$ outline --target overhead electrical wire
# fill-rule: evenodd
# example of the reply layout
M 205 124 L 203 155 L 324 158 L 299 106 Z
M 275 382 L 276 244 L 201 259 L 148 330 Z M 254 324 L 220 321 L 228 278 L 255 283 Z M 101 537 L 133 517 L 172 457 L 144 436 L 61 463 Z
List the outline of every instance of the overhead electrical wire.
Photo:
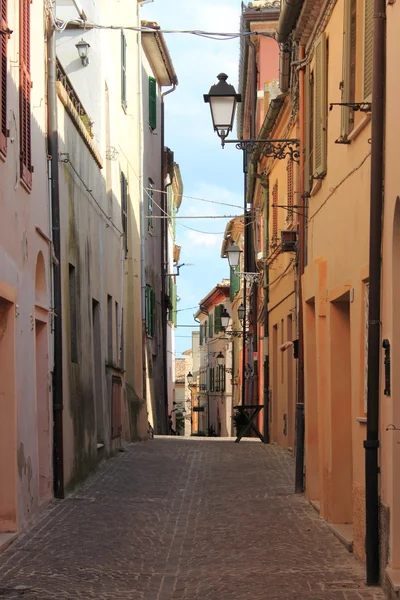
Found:
M 202 198 L 198 197 L 189 196 L 184 194 L 178 194 L 183 198 L 184 198 L 196 200 L 208 203 L 216 204 L 221 205 L 243 209 L 243 206 L 239 205 L 222 202 Z M 164 194 L 168 194 L 168 192 L 166 191 L 156 189 L 152 188 L 143 188 L 146 190 Z

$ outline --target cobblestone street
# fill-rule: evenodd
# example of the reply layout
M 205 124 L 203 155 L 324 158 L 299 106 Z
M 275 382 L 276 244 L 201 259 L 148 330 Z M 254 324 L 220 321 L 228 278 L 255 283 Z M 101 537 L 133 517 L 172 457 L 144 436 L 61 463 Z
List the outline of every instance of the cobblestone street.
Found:
M 32 528 L 0 555 L 0 598 L 32 600 L 68 599 L 165 600 L 383 600 L 381 590 L 364 587 L 364 566 L 348 553 L 305 500 L 293 494 L 293 460 L 279 448 L 259 443 L 170 438 L 160 438 L 141 445 L 132 445 L 123 453 L 103 464 L 93 476 L 71 496 L 63 501 L 55 501 L 43 512 Z

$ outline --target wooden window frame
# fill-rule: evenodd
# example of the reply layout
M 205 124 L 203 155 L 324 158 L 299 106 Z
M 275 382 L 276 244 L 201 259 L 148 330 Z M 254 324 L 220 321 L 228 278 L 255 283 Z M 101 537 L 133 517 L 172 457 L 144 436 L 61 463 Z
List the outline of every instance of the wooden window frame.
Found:
M 30 67 L 30 14 L 31 0 L 19 0 L 20 18 L 19 49 L 19 58 L 20 80 L 19 84 L 20 124 L 20 177 L 29 193 L 32 187 L 32 175 L 33 171 L 32 160 L 32 149 L 31 128 L 32 124 L 31 115 L 31 89 L 32 85 Z

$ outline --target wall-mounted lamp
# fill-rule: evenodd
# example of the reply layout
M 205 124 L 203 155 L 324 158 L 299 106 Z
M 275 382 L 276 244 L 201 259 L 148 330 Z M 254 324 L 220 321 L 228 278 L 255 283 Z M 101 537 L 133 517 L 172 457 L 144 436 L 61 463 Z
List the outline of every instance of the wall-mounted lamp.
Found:
M 218 355 L 217 356 L 217 365 L 219 366 L 223 366 L 225 361 L 224 356 L 221 351 L 220 351 Z
M 89 59 L 88 55 L 89 53 L 90 44 L 83 39 L 81 39 L 81 41 L 76 44 L 76 47 L 83 66 L 87 66 L 89 63 Z

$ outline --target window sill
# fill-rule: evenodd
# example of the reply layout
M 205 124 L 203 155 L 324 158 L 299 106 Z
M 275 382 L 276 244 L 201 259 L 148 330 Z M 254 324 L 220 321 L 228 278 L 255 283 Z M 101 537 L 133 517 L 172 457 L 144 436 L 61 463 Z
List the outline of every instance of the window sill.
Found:
M 356 421 L 363 425 L 366 425 L 367 423 L 367 417 L 356 417 Z
M 317 194 L 321 188 L 322 186 L 322 179 L 316 179 L 318 180 L 313 180 L 313 185 L 310 194 L 311 197 Z
M 363 118 L 358 124 L 350 133 L 348 136 L 348 141 L 353 142 L 360 134 L 368 124 L 370 122 L 371 118 L 371 113 L 366 113 Z

